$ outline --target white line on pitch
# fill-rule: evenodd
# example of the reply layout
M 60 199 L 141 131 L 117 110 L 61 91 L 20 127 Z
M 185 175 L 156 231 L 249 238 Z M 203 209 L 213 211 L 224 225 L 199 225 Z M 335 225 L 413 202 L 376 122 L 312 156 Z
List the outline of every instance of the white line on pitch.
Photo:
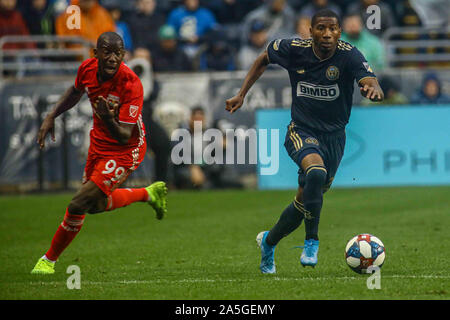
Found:
M 131 280 L 109 281 L 82 281 L 82 284 L 87 285 L 117 284 L 146 284 L 169 283 L 186 283 L 231 282 L 245 282 L 268 281 L 296 281 L 315 280 L 319 281 L 326 280 L 359 280 L 364 279 L 363 276 L 357 277 L 338 277 L 294 278 L 288 278 L 270 277 L 265 278 L 251 279 L 192 279 L 172 280 L 166 279 L 144 280 Z M 386 275 L 381 278 L 415 279 L 450 279 L 450 276 L 430 275 Z M 52 281 L 48 282 L 40 281 L 31 281 L 30 285 L 48 285 L 65 284 L 65 281 Z

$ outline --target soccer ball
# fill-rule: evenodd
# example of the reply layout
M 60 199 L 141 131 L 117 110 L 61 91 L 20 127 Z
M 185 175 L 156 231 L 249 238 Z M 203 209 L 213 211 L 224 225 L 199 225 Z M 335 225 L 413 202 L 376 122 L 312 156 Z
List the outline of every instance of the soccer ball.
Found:
M 383 265 L 385 258 L 385 249 L 384 245 L 381 240 L 374 236 L 369 234 L 359 234 L 351 239 L 347 244 L 345 250 L 345 256 L 346 262 L 350 268 L 354 271 L 358 273 L 368 273 L 367 270 L 371 265 L 380 267 Z

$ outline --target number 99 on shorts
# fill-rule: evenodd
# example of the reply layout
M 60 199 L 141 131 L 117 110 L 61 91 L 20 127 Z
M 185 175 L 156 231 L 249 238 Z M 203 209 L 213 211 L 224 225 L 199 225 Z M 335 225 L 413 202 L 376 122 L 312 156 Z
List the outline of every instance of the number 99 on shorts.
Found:
M 105 170 L 102 171 L 102 174 L 107 175 L 109 175 L 113 173 L 114 175 L 111 179 L 111 181 L 116 182 L 123 178 L 125 171 L 126 171 L 124 167 L 117 167 L 117 164 L 115 160 L 110 160 L 106 162 L 105 166 Z

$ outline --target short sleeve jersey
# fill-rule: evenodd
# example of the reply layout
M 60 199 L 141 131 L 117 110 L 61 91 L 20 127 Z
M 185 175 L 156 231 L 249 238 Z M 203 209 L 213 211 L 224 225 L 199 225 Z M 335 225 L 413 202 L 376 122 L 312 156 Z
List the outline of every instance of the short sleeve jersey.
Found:
M 79 68 L 75 84 L 75 88 L 80 91 L 86 91 L 92 106 L 95 102 L 98 96 L 102 96 L 109 102 L 115 102 L 119 104 L 118 112 L 116 112 L 116 119 L 119 123 L 136 124 L 127 145 L 121 145 L 111 135 L 104 122 L 93 113 L 93 127 L 90 134 L 91 142 L 90 151 L 105 155 L 114 155 L 126 153 L 144 145 L 145 143 L 145 129 L 143 123 L 141 114 L 143 105 L 143 88 L 140 80 L 136 74 L 122 62 L 117 72 L 114 77 L 100 84 L 97 79 L 98 61 L 95 57 L 83 62 Z
M 312 39 L 279 39 L 271 42 L 267 49 L 270 62 L 280 65 L 288 71 L 292 88 L 292 100 L 291 117 L 298 126 L 305 126 L 311 129 L 322 132 L 332 132 L 344 129 L 350 117 L 355 80 L 358 82 L 367 77 L 376 77 L 364 57 L 357 48 L 342 40 L 338 40 L 336 51 L 331 57 L 322 60 L 314 53 Z

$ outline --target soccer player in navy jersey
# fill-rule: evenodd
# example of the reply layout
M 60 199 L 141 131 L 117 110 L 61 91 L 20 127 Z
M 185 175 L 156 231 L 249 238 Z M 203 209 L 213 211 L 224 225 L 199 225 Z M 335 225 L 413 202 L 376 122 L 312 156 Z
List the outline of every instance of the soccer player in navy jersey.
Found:
M 355 79 L 360 89 L 361 95 L 373 101 L 382 101 L 384 96 L 374 73 L 364 57 L 357 48 L 339 39 L 341 35 L 341 26 L 339 18 L 333 11 L 325 9 L 316 13 L 312 18 L 310 31 L 313 39 L 280 39 L 272 41 L 267 48 L 255 61 L 248 73 L 237 95 L 226 101 L 226 109 L 232 114 L 241 107 L 248 91 L 265 70 L 268 64 L 273 63 L 280 65 L 288 71 L 292 89 L 291 121 L 288 127 L 284 145 L 291 158 L 298 166 L 298 191 L 294 199 L 283 212 L 279 220 L 271 230 L 260 232 L 256 239 L 261 251 L 261 259 L 260 270 L 264 273 L 275 273 L 274 252 L 279 241 L 299 227 L 304 219 L 306 235 L 300 261 L 303 266 L 315 266 L 318 261 L 319 240 L 318 235 L 319 219 L 323 201 L 323 195 L 330 187 L 344 152 L 345 140 L 345 128 L 350 116 Z

